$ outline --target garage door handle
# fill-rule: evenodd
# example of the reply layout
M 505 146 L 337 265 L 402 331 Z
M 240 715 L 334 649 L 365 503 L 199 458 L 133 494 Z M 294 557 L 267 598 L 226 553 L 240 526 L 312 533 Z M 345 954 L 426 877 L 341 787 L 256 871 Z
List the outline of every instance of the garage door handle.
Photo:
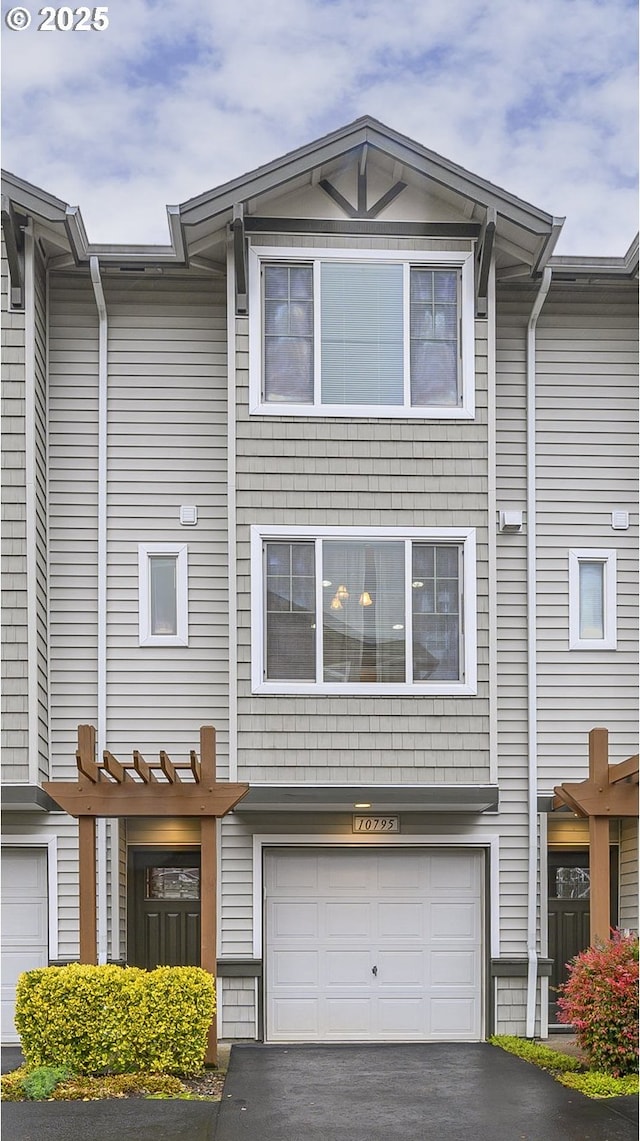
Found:
M 372 974 L 375 976 L 377 976 L 378 970 L 377 966 L 373 966 L 372 969 Z

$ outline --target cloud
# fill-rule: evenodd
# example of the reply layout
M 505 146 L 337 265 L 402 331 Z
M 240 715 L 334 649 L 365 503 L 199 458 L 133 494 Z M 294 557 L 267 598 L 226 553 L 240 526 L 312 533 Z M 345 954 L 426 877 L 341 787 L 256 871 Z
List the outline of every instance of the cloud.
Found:
M 165 205 L 194 196 L 364 114 L 372 114 L 390 126 L 551 213 L 568 216 L 558 252 L 623 254 L 636 228 L 636 11 L 627 0 L 465 0 L 426 4 L 423 0 L 366 0 L 244 0 L 241 27 L 237 5 L 187 0 L 119 0 L 109 6 L 110 27 L 104 32 L 37 32 L 35 20 L 26 32 L 4 32 L 4 166 L 81 208 L 91 241 L 166 242 Z

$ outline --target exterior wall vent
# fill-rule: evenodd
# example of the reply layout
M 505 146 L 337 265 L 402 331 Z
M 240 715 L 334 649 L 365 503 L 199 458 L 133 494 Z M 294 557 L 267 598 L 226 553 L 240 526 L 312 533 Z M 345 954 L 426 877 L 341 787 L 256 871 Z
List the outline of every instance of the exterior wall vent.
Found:
M 184 505 L 180 507 L 180 524 L 184 526 L 196 526 L 198 519 L 197 507 L 194 505 Z
M 501 510 L 499 517 L 499 528 L 500 532 L 514 533 L 521 532 L 523 527 L 523 512 L 520 510 Z
M 629 512 L 625 510 L 614 510 L 611 514 L 611 525 L 612 529 L 621 530 L 627 530 L 629 527 Z

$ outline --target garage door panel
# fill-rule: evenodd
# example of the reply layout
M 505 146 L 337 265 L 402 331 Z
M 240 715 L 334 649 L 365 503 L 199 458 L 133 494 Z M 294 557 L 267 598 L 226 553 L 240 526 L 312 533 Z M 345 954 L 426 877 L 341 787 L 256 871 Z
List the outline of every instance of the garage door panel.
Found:
M 324 977 L 328 987 L 366 986 L 368 990 L 371 979 L 371 971 L 370 952 L 366 948 L 362 950 L 352 950 L 326 951 L 323 958 L 324 966 Z
M 441 903 L 432 903 L 430 909 L 430 929 L 433 940 L 475 940 L 477 936 L 477 905 L 473 903 L 443 902 Z
M 323 1004 L 323 1023 L 326 1027 L 327 1034 L 338 1040 L 351 1040 L 355 1038 L 366 1039 L 371 1035 L 371 1005 L 367 996 L 361 999 L 334 999 L 328 998 Z
M 478 888 L 479 870 L 477 861 L 470 861 L 465 853 L 448 852 L 446 860 L 435 859 L 431 865 L 430 887 L 432 896 L 443 895 L 448 898 L 459 892 L 467 894 Z
M 427 1014 L 425 999 L 413 997 L 401 998 L 394 996 L 387 998 L 379 998 L 378 1003 L 378 1024 L 385 1037 L 399 1039 L 425 1038 L 424 1028 Z
M 462 1040 L 470 1038 L 474 1035 L 479 1013 L 477 1000 L 473 997 L 466 998 L 450 996 L 446 997 L 434 998 L 431 1003 L 431 1033 L 434 1038 L 446 1040 Z
M 446 952 L 431 952 L 430 975 L 432 986 L 437 987 L 456 985 L 472 987 L 478 974 L 478 955 L 472 951 L 467 952 L 450 950 Z
M 286 900 L 282 901 L 274 901 L 271 906 L 270 920 L 273 933 L 276 938 L 286 938 L 298 941 L 311 938 L 317 938 L 319 933 L 319 904 L 314 902 L 294 901 Z
M 272 1005 L 273 1035 L 288 1040 L 316 1040 L 318 1036 L 318 1004 L 314 999 L 292 998 L 276 999 Z
M 266 883 L 268 892 L 287 892 L 291 889 L 302 894 L 315 893 L 318 885 L 318 861 L 311 852 L 297 853 L 295 860 L 287 861 L 278 861 L 269 865 Z
M 407 939 L 424 940 L 425 919 L 422 904 L 416 901 L 408 902 L 390 902 L 382 901 L 377 904 L 377 936 L 381 939 L 391 938 L 397 941 L 398 938 Z
M 417 863 L 412 853 L 401 852 L 390 852 L 386 858 L 378 863 L 378 887 L 381 894 L 400 893 L 414 896 L 422 890 L 426 890 L 427 876 L 427 866 L 423 863 Z
M 326 937 L 330 940 L 335 939 L 341 940 L 356 938 L 369 939 L 371 935 L 371 911 L 369 903 L 341 902 L 333 902 L 329 901 L 324 904 L 324 920 Z
M 46 908 L 33 903 L 4 901 L 2 909 L 3 941 L 4 946 L 21 945 L 36 945 L 40 947 L 47 942 L 47 934 L 48 918 Z
M 380 986 L 417 987 L 422 987 L 427 979 L 427 959 L 426 954 L 423 950 L 413 951 L 394 950 L 396 951 L 379 951 L 375 953 L 377 972 L 377 979 Z
M 279 986 L 317 986 L 320 980 L 319 969 L 319 951 L 297 949 L 291 951 L 281 950 L 275 951 L 273 955 L 273 974 L 274 982 Z
M 481 1037 L 482 927 L 482 858 L 479 852 L 407 847 L 403 851 L 377 848 L 343 849 L 307 849 L 304 858 L 316 860 L 317 875 L 307 876 L 313 900 L 297 889 L 295 877 L 274 873 L 273 867 L 300 859 L 296 849 L 267 850 L 265 881 L 268 885 L 265 915 L 266 1038 L 272 1041 L 382 1041 L 477 1040 Z M 445 891 L 450 876 L 454 891 Z

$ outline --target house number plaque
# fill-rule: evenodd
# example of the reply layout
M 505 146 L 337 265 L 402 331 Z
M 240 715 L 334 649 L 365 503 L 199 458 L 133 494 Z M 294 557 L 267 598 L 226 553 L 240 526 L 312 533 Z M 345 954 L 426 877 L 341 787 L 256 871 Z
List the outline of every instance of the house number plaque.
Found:
M 353 815 L 352 822 L 352 831 L 355 833 L 397 833 L 400 831 L 398 815 L 377 815 L 371 814 L 361 815 Z

